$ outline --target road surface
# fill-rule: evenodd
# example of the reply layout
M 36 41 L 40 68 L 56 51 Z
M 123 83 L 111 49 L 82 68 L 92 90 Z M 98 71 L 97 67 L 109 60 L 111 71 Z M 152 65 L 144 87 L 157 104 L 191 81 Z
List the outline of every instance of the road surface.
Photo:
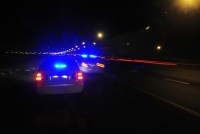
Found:
M 129 64 L 122 62 L 110 62 L 106 64 L 108 68 L 104 74 L 91 74 L 85 75 L 85 80 L 84 91 L 82 94 L 66 95 L 59 95 L 41 96 L 34 94 L 35 92 L 33 84 L 29 78 L 32 75 L 33 71 L 25 69 L 24 73 L 15 73 L 1 76 L 1 115 L 1 133 L 14 133 L 18 132 L 23 133 L 86 133 L 92 134 L 117 133 L 192 133 L 196 134 L 200 132 L 200 120 L 198 116 L 200 103 L 199 100 L 199 89 L 198 80 L 188 78 L 189 81 L 172 77 L 171 72 L 180 74 L 181 73 L 173 70 L 178 68 L 176 68 L 147 65 Z M 186 69 L 181 67 L 177 70 Z M 189 69 L 193 71 L 196 69 Z

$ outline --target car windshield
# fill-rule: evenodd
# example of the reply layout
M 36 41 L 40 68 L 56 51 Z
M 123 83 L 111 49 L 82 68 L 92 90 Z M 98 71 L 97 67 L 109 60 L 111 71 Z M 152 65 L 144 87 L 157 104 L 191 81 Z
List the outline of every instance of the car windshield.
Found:
M 119 133 L 123 134 L 142 133 L 160 133 L 177 134 L 181 133 L 200 134 L 200 30 L 200 0 L 133 0 L 129 1 L 115 0 L 100 1 L 74 0 L 39 1 L 31 0 L 9 1 L 3 0 L 1 4 L 0 13 L 1 18 L 0 69 L 0 81 L 1 96 L 0 121 L 1 125 L 0 134 L 25 133 L 48 133 L 62 133 L 111 134 Z

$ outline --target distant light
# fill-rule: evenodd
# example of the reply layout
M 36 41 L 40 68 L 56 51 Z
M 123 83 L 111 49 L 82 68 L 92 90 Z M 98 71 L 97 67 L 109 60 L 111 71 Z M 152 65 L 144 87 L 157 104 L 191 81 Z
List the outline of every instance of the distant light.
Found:
M 146 30 L 148 30 L 152 27 L 148 26 L 147 25 Z
M 94 55 L 89 55 L 90 58 L 96 58 L 98 56 Z
M 83 46 L 83 48 L 86 48 L 86 46 Z
M 88 64 L 87 64 L 83 62 L 81 65 L 86 68 L 88 68 Z
M 99 67 L 104 68 L 105 68 L 105 65 L 100 63 L 95 64 Z
M 78 50 L 80 49 L 79 47 Z
M 159 44 L 156 48 L 156 49 L 160 51 L 162 48 Z
M 36 75 L 37 77 L 41 77 L 43 75 L 41 73 L 37 73 Z
M 96 45 L 96 42 L 93 42 L 93 45 Z
M 87 58 L 89 56 L 86 54 L 82 54 L 81 57 L 83 58 Z
M 82 42 L 82 45 L 85 45 L 85 42 Z
M 35 80 L 37 81 L 41 81 L 42 79 L 42 77 L 36 77 Z
M 77 44 L 75 47 L 78 48 Z
M 54 76 L 52 77 L 54 78 L 58 78 L 58 76 L 56 75 Z
M 99 32 L 97 35 L 97 37 L 101 39 L 102 37 L 103 39 L 103 33 Z
M 69 77 L 67 75 L 63 75 L 62 78 L 66 78 L 65 79 Z
M 186 13 L 193 10 L 198 10 L 200 7 L 200 1 L 198 0 L 178 0 L 174 1 L 174 3 L 175 7 L 180 9 L 185 13 Z

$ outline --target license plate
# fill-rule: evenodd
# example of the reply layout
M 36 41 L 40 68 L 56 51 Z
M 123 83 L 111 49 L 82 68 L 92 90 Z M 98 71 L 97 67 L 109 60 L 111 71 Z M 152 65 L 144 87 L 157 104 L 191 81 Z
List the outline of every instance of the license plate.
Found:
M 64 75 L 62 76 L 58 76 L 54 75 L 56 76 L 50 76 L 49 79 L 52 80 L 70 80 L 71 78 L 71 76 Z

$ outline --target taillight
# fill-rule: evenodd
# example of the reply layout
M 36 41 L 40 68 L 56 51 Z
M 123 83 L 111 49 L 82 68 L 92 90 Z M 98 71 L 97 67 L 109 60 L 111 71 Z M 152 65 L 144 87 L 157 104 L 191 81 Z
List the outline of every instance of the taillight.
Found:
M 41 81 L 42 79 L 42 74 L 41 73 L 37 73 L 36 76 L 35 80 L 37 81 Z
M 105 68 L 105 65 L 100 63 L 95 64 L 99 67 L 104 68 Z
M 81 65 L 86 68 L 88 68 L 88 65 L 87 64 L 83 62 Z
M 82 80 L 83 78 L 83 74 L 80 72 L 76 74 L 78 80 Z

